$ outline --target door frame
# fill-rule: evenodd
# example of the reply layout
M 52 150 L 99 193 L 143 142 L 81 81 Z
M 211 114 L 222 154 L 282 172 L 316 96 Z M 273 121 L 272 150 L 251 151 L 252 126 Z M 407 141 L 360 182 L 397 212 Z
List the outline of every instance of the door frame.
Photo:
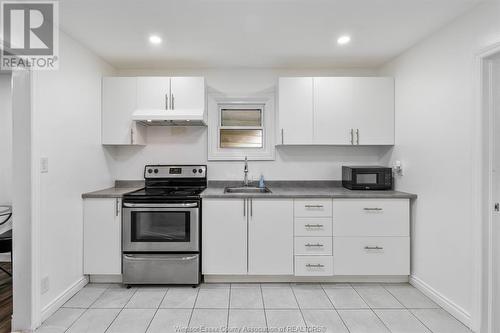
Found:
M 478 227 L 473 227 L 472 233 L 473 237 L 474 263 L 474 277 L 473 304 L 471 314 L 471 328 L 474 332 L 493 333 L 491 326 L 492 322 L 493 300 L 491 293 L 492 287 L 493 266 L 492 257 L 492 237 L 491 233 L 493 218 L 492 176 L 493 158 L 493 115 L 491 74 L 492 68 L 491 57 L 500 53 L 500 41 L 481 50 L 476 54 L 475 65 L 475 101 L 476 112 L 473 112 L 473 146 L 472 151 L 473 161 L 473 191 L 474 197 L 473 220 L 478 222 Z

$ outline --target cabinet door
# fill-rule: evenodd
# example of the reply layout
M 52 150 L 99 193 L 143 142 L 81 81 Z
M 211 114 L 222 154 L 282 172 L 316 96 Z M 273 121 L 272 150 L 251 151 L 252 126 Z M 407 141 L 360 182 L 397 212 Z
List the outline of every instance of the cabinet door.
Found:
M 293 77 L 288 78 L 279 78 L 279 130 L 277 142 L 282 144 L 289 145 L 312 144 L 313 134 L 313 79 L 310 77 Z
M 246 200 L 242 199 L 204 199 L 202 213 L 202 270 L 203 274 L 247 274 L 247 223 Z
M 137 78 L 131 77 L 104 77 L 102 83 L 102 139 L 101 141 L 103 145 L 141 145 L 145 143 L 145 130 L 143 126 L 139 125 L 132 121 L 131 117 L 137 106 Z
M 394 144 L 394 79 L 386 77 L 365 77 L 361 78 L 353 78 L 353 93 L 352 110 L 354 118 L 354 122 L 352 126 L 356 129 L 359 129 L 359 137 L 355 140 L 361 145 L 390 145 Z
M 109 198 L 84 199 L 84 274 L 121 274 L 121 199 Z
M 349 77 L 319 77 L 314 79 L 314 138 L 313 140 L 315 144 L 335 145 L 351 145 L 351 130 L 353 127 L 352 100 L 353 84 L 353 79 Z
M 200 110 L 205 110 L 205 81 L 203 77 L 171 77 L 171 87 L 172 109 L 183 110 L 189 110 L 193 109 Z
M 170 77 L 137 77 L 137 102 L 138 108 L 143 109 L 168 109 L 170 104 Z
M 293 225 L 293 200 L 289 199 L 250 199 L 250 205 L 248 225 L 248 258 L 249 262 L 248 267 L 248 274 L 253 275 L 292 275 L 294 272 L 293 268 L 294 252 Z

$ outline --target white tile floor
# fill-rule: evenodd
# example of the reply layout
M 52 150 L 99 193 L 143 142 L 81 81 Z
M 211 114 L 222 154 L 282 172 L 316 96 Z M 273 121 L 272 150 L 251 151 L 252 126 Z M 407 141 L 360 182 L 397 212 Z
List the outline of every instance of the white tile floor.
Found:
M 81 332 L 96 333 L 102 332 L 131 333 L 217 332 L 329 332 L 368 333 L 386 332 L 399 333 L 453 333 L 470 332 L 467 328 L 428 298 L 408 284 L 204 284 L 195 289 L 188 287 L 139 287 L 126 289 L 119 285 L 89 284 L 71 299 L 42 325 L 36 332 L 43 333 Z

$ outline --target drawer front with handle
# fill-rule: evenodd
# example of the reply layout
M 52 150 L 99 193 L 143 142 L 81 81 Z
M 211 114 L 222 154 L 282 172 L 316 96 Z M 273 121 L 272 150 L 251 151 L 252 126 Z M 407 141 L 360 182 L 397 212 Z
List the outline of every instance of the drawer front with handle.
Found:
M 295 255 L 327 255 L 332 256 L 332 237 L 295 237 Z
M 333 232 L 334 236 L 409 236 L 409 199 L 339 199 L 333 201 Z
M 295 218 L 295 236 L 332 236 L 332 218 Z
M 332 217 L 332 200 L 330 199 L 306 200 L 308 199 L 297 199 L 294 203 L 294 211 L 295 217 Z
M 335 275 L 410 275 L 410 241 L 409 237 L 334 237 L 334 243 L 333 250 L 335 254 L 335 264 L 334 271 Z
M 333 276 L 333 256 L 295 256 L 295 276 Z

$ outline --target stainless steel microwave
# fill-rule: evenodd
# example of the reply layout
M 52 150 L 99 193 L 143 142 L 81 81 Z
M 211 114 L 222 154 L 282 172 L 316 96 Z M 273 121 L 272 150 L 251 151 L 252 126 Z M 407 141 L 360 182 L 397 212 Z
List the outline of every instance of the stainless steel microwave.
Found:
M 380 166 L 342 166 L 342 183 L 345 188 L 353 190 L 391 190 L 393 186 L 392 168 Z

